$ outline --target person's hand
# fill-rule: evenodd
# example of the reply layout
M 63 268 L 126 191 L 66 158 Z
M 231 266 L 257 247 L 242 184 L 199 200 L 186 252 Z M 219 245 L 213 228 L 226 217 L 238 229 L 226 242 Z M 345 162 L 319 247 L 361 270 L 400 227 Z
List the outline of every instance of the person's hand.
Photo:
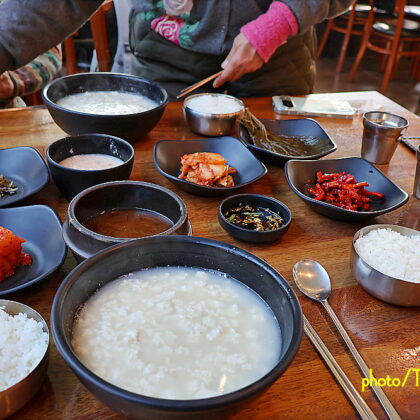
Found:
M 0 75 L 0 99 L 8 99 L 12 97 L 14 93 L 14 85 L 12 80 L 8 72 L 5 72 Z
M 229 81 L 233 82 L 237 80 L 245 74 L 255 71 L 261 67 L 264 63 L 254 47 L 241 32 L 234 40 L 232 48 L 224 62 L 222 64 L 223 72 L 215 80 L 213 84 L 213 88 L 217 88 Z

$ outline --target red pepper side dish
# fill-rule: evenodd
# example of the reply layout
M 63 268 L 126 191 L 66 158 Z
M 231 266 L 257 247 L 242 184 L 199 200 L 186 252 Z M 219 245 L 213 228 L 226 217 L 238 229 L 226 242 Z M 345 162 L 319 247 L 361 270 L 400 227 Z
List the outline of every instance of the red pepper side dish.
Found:
M 29 265 L 32 263 L 32 259 L 30 255 L 22 252 L 22 244 L 25 240 L 13 234 L 10 230 L 0 227 L 0 282 L 5 280 L 9 276 L 13 275 L 16 269 L 20 265 Z
M 315 200 L 323 201 L 348 210 L 357 211 L 367 211 L 371 210 L 371 197 L 383 198 L 384 194 L 372 191 L 368 191 L 364 188 L 370 185 L 366 182 L 357 182 L 354 176 L 345 172 L 327 174 L 320 171 L 316 173 L 317 181 L 315 185 L 312 184 L 308 190 L 314 197 Z

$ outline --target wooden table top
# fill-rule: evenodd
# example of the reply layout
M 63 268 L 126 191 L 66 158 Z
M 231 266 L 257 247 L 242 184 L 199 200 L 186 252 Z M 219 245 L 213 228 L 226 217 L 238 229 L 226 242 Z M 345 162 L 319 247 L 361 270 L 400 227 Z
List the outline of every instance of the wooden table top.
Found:
M 330 302 L 360 352 L 377 377 L 404 377 L 408 369 L 420 369 L 419 309 L 395 307 L 377 300 L 357 286 L 349 265 L 352 239 L 355 232 L 364 225 L 395 222 L 403 208 L 363 223 L 351 223 L 336 221 L 314 213 L 288 188 L 282 168 L 271 166 L 265 177 L 242 190 L 242 192 L 265 194 L 281 200 L 291 209 L 293 219 L 290 229 L 280 242 L 267 245 L 252 245 L 237 241 L 225 233 L 217 221 L 217 209 L 220 199 L 194 196 L 180 190 L 160 175 L 153 166 L 152 151 L 154 143 L 161 139 L 190 139 L 199 137 L 189 131 L 184 122 L 180 103 L 170 103 L 160 123 L 146 138 L 135 145 L 136 153 L 132 179 L 155 183 L 175 191 L 186 202 L 194 235 L 220 240 L 244 249 L 264 259 L 276 269 L 292 284 L 291 270 L 294 263 L 303 258 L 317 259 L 328 270 L 333 283 L 333 291 Z M 304 336 L 299 352 L 286 373 L 259 399 L 245 406 L 233 419 L 344 419 L 358 418 L 356 413 L 322 361 Z M 52 342 L 51 347 L 48 380 L 38 395 L 12 418 L 18 419 L 120 419 L 121 417 L 99 402 L 85 389 L 63 361 Z M 371 110 L 384 110 L 398 114 L 408 119 L 411 124 L 406 135 L 420 135 L 420 118 L 375 91 L 328 94 L 334 99 L 348 100 L 358 111 L 358 116 L 351 120 L 327 118 L 317 119 L 338 145 L 338 150 L 325 158 L 334 157 L 360 156 L 362 129 L 361 113 Z M 55 124 L 44 107 L 0 111 L 0 148 L 31 146 L 37 148 L 43 156 L 49 144 L 65 135 Z M 361 390 L 361 376 L 338 333 L 320 306 L 300 295 L 303 311 L 357 388 Z M 65 276 L 76 264 L 70 254 L 65 263 L 52 277 L 38 285 L 3 297 L 25 303 L 40 312 L 49 323 L 51 305 L 56 289 Z M 420 371 L 416 385 L 415 371 L 413 371 L 404 388 L 388 387 L 384 389 L 403 419 L 420 419 Z M 398 148 L 390 164 L 378 168 L 405 191 L 412 193 L 415 168 L 415 154 L 402 144 Z M 44 204 L 54 207 L 63 221 L 66 217 L 67 203 L 52 182 L 23 205 Z M 282 118 L 273 112 L 269 97 L 244 100 L 246 104 L 255 115 L 262 118 Z M 367 391 L 363 395 L 379 419 L 387 418 L 371 392 Z

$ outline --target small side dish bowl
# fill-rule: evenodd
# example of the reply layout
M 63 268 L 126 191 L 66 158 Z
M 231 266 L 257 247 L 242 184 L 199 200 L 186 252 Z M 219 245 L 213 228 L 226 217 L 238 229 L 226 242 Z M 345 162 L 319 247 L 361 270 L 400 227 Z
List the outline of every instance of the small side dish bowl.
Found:
M 218 211 L 218 216 L 219 222 L 222 228 L 233 237 L 242 241 L 254 243 L 264 243 L 277 241 L 286 233 L 289 228 L 292 218 L 291 212 L 287 206 L 274 198 L 255 194 L 237 194 L 229 197 L 223 200 L 219 206 Z M 277 228 L 272 230 L 260 231 L 248 229 L 229 221 L 225 216 L 225 212 L 243 205 L 248 205 L 254 208 L 267 209 L 277 214 L 283 219 L 283 223 Z
M 48 168 L 39 152 L 33 148 L 25 146 L 5 149 L 0 149 L 0 173 L 18 187 L 17 191 L 13 194 L 4 196 L 0 198 L 0 207 L 15 205 L 20 202 L 30 197 L 41 190 L 48 184 L 49 178 Z
M 87 134 L 83 135 L 66 137 L 53 143 L 47 148 L 46 155 L 48 166 L 51 174 L 58 188 L 69 201 L 81 191 L 96 184 L 113 181 L 128 179 L 132 170 L 134 159 L 134 150 L 131 144 L 120 138 L 103 134 Z M 65 159 L 77 155 L 88 155 L 90 154 L 102 154 L 111 156 L 121 160 L 120 164 L 111 168 L 86 170 L 69 168 L 59 163 Z
M 195 140 L 162 140 L 157 142 L 154 147 L 154 163 L 158 171 L 166 178 L 181 189 L 190 193 L 203 196 L 215 196 L 226 195 L 254 182 L 263 177 L 267 172 L 267 168 L 238 140 L 232 137 L 220 137 Z M 193 183 L 183 179 L 179 179 L 181 162 L 182 155 L 191 154 L 197 152 L 208 152 L 217 153 L 221 155 L 226 159 L 228 164 L 237 171 L 232 176 L 236 185 L 229 187 L 219 187 L 207 186 Z
M 130 75 L 106 72 L 98 72 L 96 73 L 81 73 L 60 77 L 49 83 L 42 91 L 42 98 L 55 123 L 66 132 L 72 135 L 91 133 L 103 133 L 126 139 L 131 142 L 135 142 L 145 135 L 156 126 L 162 116 L 168 101 L 168 95 L 164 88 L 156 83 Z M 97 91 L 123 92 L 133 94 L 142 95 L 156 102 L 156 107 L 143 112 L 121 115 L 108 115 L 92 114 L 75 111 L 57 105 L 57 101 L 68 95 Z
M 32 258 L 32 263 L 27 266 L 21 266 L 17 268 L 15 273 L 0 283 L 0 296 L 24 289 L 44 280 L 62 265 L 66 256 L 67 248 L 63 240 L 61 221 L 53 209 L 44 205 L 33 205 L 29 206 L 0 209 L 0 226 L 1 226 L 13 232 L 13 234 L 25 240 L 22 246 L 22 251 L 29 254 Z
M 207 136 L 218 136 L 231 134 L 234 128 L 237 117 L 242 113 L 245 108 L 242 101 L 230 95 L 213 93 L 202 93 L 187 97 L 184 101 L 183 106 L 183 112 L 186 121 L 191 130 L 195 133 Z M 201 98 L 208 101 L 209 108 L 194 108 L 194 102 Z M 231 112 L 222 112 L 222 102 L 228 103 L 233 108 Z M 215 109 L 212 108 L 214 101 Z
M 257 146 L 253 140 L 247 128 L 243 124 L 238 123 L 238 136 L 257 157 L 267 163 L 279 166 L 283 166 L 289 159 L 304 160 L 309 160 L 318 159 L 335 151 L 338 147 L 317 121 L 307 118 L 303 119 L 282 120 L 260 119 L 261 123 L 271 132 L 285 137 L 300 138 L 316 138 L 320 144 L 315 148 L 313 154 L 305 156 L 292 156 L 274 152 L 270 150 Z
M 52 307 L 51 318 L 52 333 L 58 350 L 66 362 L 84 385 L 100 400 L 114 410 L 130 418 L 146 420 L 193 419 L 203 420 L 217 419 L 238 409 L 245 403 L 258 396 L 278 379 L 290 365 L 299 347 L 302 334 L 302 316 L 299 302 L 285 279 L 263 260 L 243 250 L 224 243 L 205 238 L 182 236 L 163 236 L 140 239 L 116 245 L 93 256 L 74 269 L 63 282 L 56 293 Z M 97 376 L 80 361 L 72 348 L 72 332 L 75 318 L 79 312 L 80 308 L 95 291 L 122 275 L 147 268 L 168 266 L 197 267 L 204 269 L 215 270 L 228 275 L 242 283 L 256 293 L 268 304 L 279 324 L 282 344 L 277 363 L 266 374 L 249 385 L 232 392 L 209 398 L 176 400 L 151 397 L 127 391 L 104 380 Z M 125 352 L 121 351 L 122 358 Z
M 325 216 L 335 219 L 347 221 L 362 221 L 394 210 L 406 203 L 409 197 L 407 193 L 396 185 L 374 166 L 365 159 L 358 157 L 350 157 L 346 158 L 341 158 L 325 160 L 290 160 L 285 165 L 285 174 L 287 182 L 294 193 L 306 203 L 313 210 Z M 319 171 L 330 174 L 333 173 L 345 172 L 354 176 L 357 182 L 365 182 L 369 183 L 367 190 L 384 194 L 383 199 L 374 199 L 371 204 L 371 210 L 367 211 L 354 211 L 345 209 L 323 201 L 315 200 L 308 190 L 309 186 L 315 184 L 316 178 L 316 173 Z
M 358 239 L 377 229 L 390 229 L 406 237 L 419 236 L 419 232 L 413 229 L 396 225 L 378 224 L 364 227 L 357 232 L 354 236 L 352 244 L 351 265 L 352 272 L 358 283 L 369 293 L 378 299 L 395 305 L 406 306 L 420 306 L 420 283 L 412 282 L 393 277 L 375 269 L 365 261 L 363 259 L 356 250 L 355 243 Z
M 85 226 L 86 222 L 103 214 L 120 210 L 125 211 L 145 211 L 165 220 L 169 227 L 156 234 L 157 236 L 174 234 L 183 235 L 190 235 L 190 227 L 185 203 L 172 191 L 154 184 L 136 181 L 115 181 L 94 186 L 81 192 L 73 198 L 68 207 L 67 218 L 63 226 L 63 234 L 64 240 L 75 256 L 78 261 L 88 258 L 97 252 L 112 245 L 128 241 L 135 238 L 110 236 L 96 232 Z M 106 226 L 111 227 L 115 224 L 122 223 L 132 229 L 138 227 L 143 229 L 141 224 L 145 222 L 139 218 L 135 220 L 136 227 L 127 221 L 117 219 L 107 221 Z M 149 236 L 145 234 L 138 237 Z
M 37 322 L 42 324 L 42 331 L 48 335 L 48 342 L 44 353 L 42 357 L 33 369 L 23 378 L 13 385 L 1 391 L 0 392 L 0 419 L 4 419 L 16 412 L 32 399 L 41 387 L 47 375 L 49 339 L 49 330 L 47 324 L 41 315 L 33 309 L 26 305 L 13 301 L 0 299 L 0 307 L 3 307 L 5 312 L 10 315 L 14 316 L 21 313 L 26 314 L 28 318 L 32 318 Z

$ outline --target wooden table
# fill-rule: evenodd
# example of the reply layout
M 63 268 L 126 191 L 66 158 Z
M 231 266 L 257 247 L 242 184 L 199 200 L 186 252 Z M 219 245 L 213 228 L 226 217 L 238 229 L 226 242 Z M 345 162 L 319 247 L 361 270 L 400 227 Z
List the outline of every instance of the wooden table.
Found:
M 234 240 L 223 231 L 217 220 L 217 208 L 220 198 L 206 198 L 190 195 L 176 188 L 157 172 L 152 161 L 152 147 L 158 139 L 188 139 L 197 138 L 184 124 L 180 103 L 170 103 L 160 123 L 146 139 L 137 143 L 134 169 L 131 179 L 157 183 L 173 190 L 180 195 L 187 205 L 194 234 L 223 241 L 245 249 L 266 260 L 292 284 L 291 268 L 296 261 L 304 258 L 317 259 L 328 271 L 334 285 L 330 303 L 368 364 L 374 369 L 377 377 L 404 377 L 408 368 L 420 368 L 420 337 L 418 330 L 420 319 L 420 309 L 395 307 L 376 300 L 355 284 L 349 265 L 351 244 L 354 233 L 365 224 L 335 221 L 314 213 L 288 188 L 282 168 L 271 166 L 264 178 L 244 189 L 243 192 L 266 194 L 280 199 L 292 210 L 293 221 L 289 231 L 280 242 L 268 245 L 251 245 Z M 309 419 L 358 418 L 354 410 L 308 340 L 304 337 L 298 354 L 286 373 L 260 398 L 232 417 L 234 419 Z M 63 361 L 52 343 L 48 380 L 39 394 L 12 419 L 117 419 L 121 418 L 87 392 Z M 361 113 L 370 110 L 386 110 L 403 116 L 411 122 L 407 135 L 420 135 L 420 118 L 376 92 L 353 92 L 349 93 L 330 94 L 335 99 L 347 99 L 360 113 L 354 120 L 322 118 L 318 120 L 338 145 L 338 149 L 331 157 L 359 156 L 362 131 Z M 25 109 L 0 111 L 0 148 L 26 145 L 36 147 L 43 155 L 48 144 L 64 136 L 44 108 Z M 332 324 L 318 305 L 301 296 L 302 309 L 357 388 L 361 390 L 361 378 L 357 368 Z M 75 263 L 70 255 L 61 269 L 53 276 L 39 285 L 4 297 L 22 302 L 35 308 L 49 321 L 50 308 L 57 287 Z M 404 419 L 420 419 L 420 371 L 417 385 L 414 371 L 404 388 L 385 388 L 386 393 Z M 403 145 L 399 146 L 390 164 L 379 168 L 407 192 L 412 192 L 415 167 L 415 155 Z M 63 220 L 66 216 L 67 203 L 52 183 L 24 204 L 46 204 L 56 209 Z M 263 118 L 281 118 L 273 113 L 269 97 L 245 100 L 253 113 Z M 369 390 L 362 394 L 379 418 L 385 418 L 384 413 Z M 371 220 L 367 224 L 396 221 L 400 209 L 390 214 Z

